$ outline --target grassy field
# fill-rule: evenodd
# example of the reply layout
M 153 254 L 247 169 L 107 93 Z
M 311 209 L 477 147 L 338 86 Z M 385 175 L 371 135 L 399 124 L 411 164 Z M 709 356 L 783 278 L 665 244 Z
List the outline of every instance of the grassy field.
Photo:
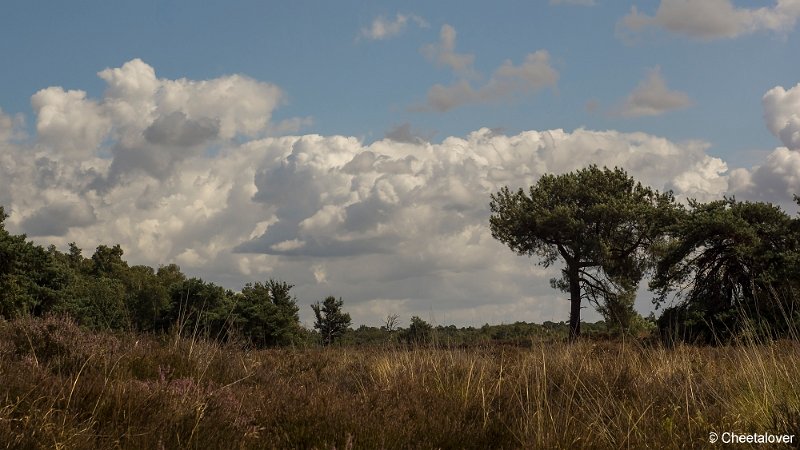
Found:
M 800 438 L 800 343 L 787 341 L 734 347 L 648 346 L 627 342 L 534 343 L 529 347 L 490 346 L 473 348 L 340 347 L 254 350 L 179 337 L 92 333 L 60 318 L 0 322 L 0 443 L 7 448 L 150 448 L 593 448 L 708 448 L 709 432 L 788 433 Z

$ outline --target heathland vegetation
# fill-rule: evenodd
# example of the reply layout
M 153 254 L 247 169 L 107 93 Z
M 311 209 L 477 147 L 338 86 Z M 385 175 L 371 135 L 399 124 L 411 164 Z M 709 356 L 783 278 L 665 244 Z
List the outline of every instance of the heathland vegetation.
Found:
M 404 329 L 392 313 L 381 327 L 353 327 L 343 299 L 330 296 L 311 305 L 316 320 L 312 330 L 300 324 L 298 302 L 289 283 L 275 279 L 247 283 L 237 292 L 185 274 L 174 263 L 153 267 L 128 264 L 119 245 L 99 245 L 90 257 L 73 243 L 64 251 L 43 247 L 4 229 L 5 211 L 0 207 L 0 439 L 8 448 L 503 448 L 706 447 L 710 432 L 800 434 L 800 342 L 800 221 L 770 203 L 729 200 L 680 204 L 671 195 L 643 187 L 621 170 L 590 167 L 573 173 L 544 176 L 526 192 L 505 188 L 492 196 L 490 226 L 495 237 L 519 254 L 535 257 L 541 265 L 561 264 L 562 275 L 550 284 L 568 293 L 572 306 L 568 322 L 496 324 L 475 328 L 432 324 L 415 315 Z M 644 279 L 654 293 L 658 313 L 644 318 L 633 309 L 633 301 Z M 601 312 L 604 321 L 587 324 L 579 319 L 585 301 Z
M 241 345 L 175 335 L 88 331 L 69 320 L 50 316 L 44 319 L 24 318 L 0 324 L 0 393 L 0 442 L 13 449 L 184 448 L 340 448 L 708 448 L 709 432 L 766 433 L 800 435 L 800 343 L 786 340 L 746 345 L 668 347 L 637 342 L 579 340 L 575 343 L 528 340 L 527 346 L 489 345 L 450 347 L 439 345 L 316 346 L 251 349 Z

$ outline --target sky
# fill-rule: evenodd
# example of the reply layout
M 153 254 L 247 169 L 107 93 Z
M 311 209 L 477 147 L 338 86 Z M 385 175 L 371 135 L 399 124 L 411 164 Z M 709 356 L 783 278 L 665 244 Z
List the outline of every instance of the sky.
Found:
M 303 322 L 312 323 L 310 304 L 331 295 L 341 297 L 355 324 L 380 325 L 390 313 L 406 321 L 414 314 L 437 324 L 474 325 L 567 319 L 568 296 L 549 287 L 559 267 L 541 268 L 536 259 L 516 255 L 490 236 L 488 197 L 502 187 L 527 187 L 545 173 L 564 173 L 593 164 L 624 167 L 635 178 L 659 190 L 673 190 L 679 199 L 713 200 L 725 196 L 776 203 L 795 215 L 792 194 L 800 193 L 800 1 L 660 0 L 633 2 L 600 0 L 367 2 L 157 1 L 118 2 L 96 1 L 66 2 L 5 0 L 0 19 L 0 202 L 10 214 L 6 227 L 43 245 L 77 243 L 88 257 L 97 245 L 120 243 L 129 263 L 153 265 L 177 263 L 184 272 L 238 291 L 245 283 L 277 278 L 294 284 Z M 642 290 L 635 305 L 644 315 L 652 310 L 651 295 Z M 587 308 L 583 318 L 597 321 L 597 313 Z

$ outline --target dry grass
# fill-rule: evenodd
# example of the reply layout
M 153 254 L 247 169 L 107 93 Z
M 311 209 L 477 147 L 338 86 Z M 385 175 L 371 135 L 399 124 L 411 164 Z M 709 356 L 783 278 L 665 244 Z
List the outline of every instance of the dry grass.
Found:
M 707 348 L 680 346 L 671 349 L 619 343 L 535 344 L 530 348 L 419 349 L 385 348 L 286 349 L 250 351 L 203 341 L 127 334 L 115 335 L 85 332 L 66 320 L 52 318 L 0 323 L 0 444 L 10 448 L 500 448 L 707 448 L 709 431 L 763 432 L 800 434 L 800 343 L 786 341 L 760 345 Z

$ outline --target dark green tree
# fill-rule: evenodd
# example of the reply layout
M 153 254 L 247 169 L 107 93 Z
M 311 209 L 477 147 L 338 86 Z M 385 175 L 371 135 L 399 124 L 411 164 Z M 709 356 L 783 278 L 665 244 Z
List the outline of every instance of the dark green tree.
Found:
M 402 334 L 405 340 L 410 344 L 427 344 L 431 342 L 433 337 L 433 326 L 418 316 L 412 316 L 410 322 L 409 326 Z
M 0 205 L 0 316 L 10 318 L 26 314 L 41 315 L 51 309 L 59 299 L 61 290 L 67 285 L 69 278 L 63 266 L 59 265 L 54 256 L 57 252 L 52 247 L 49 251 L 28 241 L 25 235 L 14 235 L 5 230 L 5 220 L 8 216 Z
M 659 320 L 660 327 L 678 338 L 711 342 L 728 339 L 740 334 L 747 326 L 762 335 L 785 335 L 800 323 L 800 303 L 798 297 L 800 265 L 799 221 L 791 218 L 775 205 L 759 202 L 738 202 L 733 198 L 708 203 L 690 202 L 690 212 L 670 230 L 675 239 L 664 250 L 650 285 L 658 294 L 655 303 L 660 307 L 672 293 L 679 302 L 666 310 Z
M 603 303 L 597 306 L 597 310 L 602 316 L 609 331 L 615 334 L 628 334 L 632 324 L 638 314 L 634 308 L 634 303 L 636 294 L 635 290 L 627 290 L 609 298 Z
M 156 276 L 159 283 L 166 288 L 171 291 L 174 285 L 183 283 L 186 279 L 186 277 L 181 271 L 180 267 L 177 264 L 161 265 L 156 272 Z
M 91 259 L 91 273 L 95 276 L 103 276 L 122 280 L 129 265 L 122 259 L 123 251 L 120 245 L 117 244 L 112 247 L 101 245 L 97 247 L 95 252 Z
M 271 279 L 264 283 L 246 284 L 237 298 L 235 311 L 237 324 L 240 331 L 253 345 L 260 347 L 292 344 L 298 342 L 302 335 L 302 329 L 300 325 L 296 298 L 289 293 L 294 285 Z
M 59 313 L 67 314 L 80 324 L 93 329 L 114 330 L 131 329 L 131 320 L 125 304 L 125 288 L 119 280 L 106 277 L 76 277 L 65 290 L 62 301 L 56 305 L 53 311 Z
M 527 194 L 521 189 L 512 193 L 507 186 L 491 196 L 491 213 L 490 224 L 493 236 L 519 254 L 538 257 L 541 265 L 547 268 L 561 258 L 565 264 L 561 278 L 552 280 L 552 285 L 570 294 L 570 340 L 580 335 L 580 315 L 582 300 L 586 299 L 597 307 L 635 289 L 651 262 L 649 247 L 661 237 L 664 227 L 675 219 L 674 199 L 671 192 L 663 193 L 641 185 L 620 168 L 610 169 L 593 166 L 563 175 L 543 175 Z
M 233 317 L 234 300 L 222 287 L 198 278 L 191 278 L 179 283 L 173 284 L 170 289 L 170 307 L 165 316 L 166 321 L 180 334 L 194 335 L 199 334 L 217 339 L 226 339 L 228 327 Z
M 342 299 L 337 300 L 332 296 L 328 296 L 321 305 L 318 301 L 310 306 L 314 312 L 316 319 L 314 326 L 320 333 L 323 345 L 327 346 L 331 344 L 346 332 L 351 323 L 351 318 L 348 313 L 344 313 L 342 309 L 343 303 Z
M 169 287 L 161 283 L 152 267 L 141 265 L 131 267 L 125 271 L 124 282 L 127 308 L 130 312 L 131 319 L 136 329 L 144 331 L 152 331 L 161 328 L 164 314 L 170 309 L 170 294 Z
M 84 274 L 88 274 L 90 270 L 91 260 L 87 260 L 82 254 L 82 249 L 77 246 L 73 241 L 67 245 L 69 245 L 69 249 L 66 255 L 65 254 L 67 264 L 77 273 Z

